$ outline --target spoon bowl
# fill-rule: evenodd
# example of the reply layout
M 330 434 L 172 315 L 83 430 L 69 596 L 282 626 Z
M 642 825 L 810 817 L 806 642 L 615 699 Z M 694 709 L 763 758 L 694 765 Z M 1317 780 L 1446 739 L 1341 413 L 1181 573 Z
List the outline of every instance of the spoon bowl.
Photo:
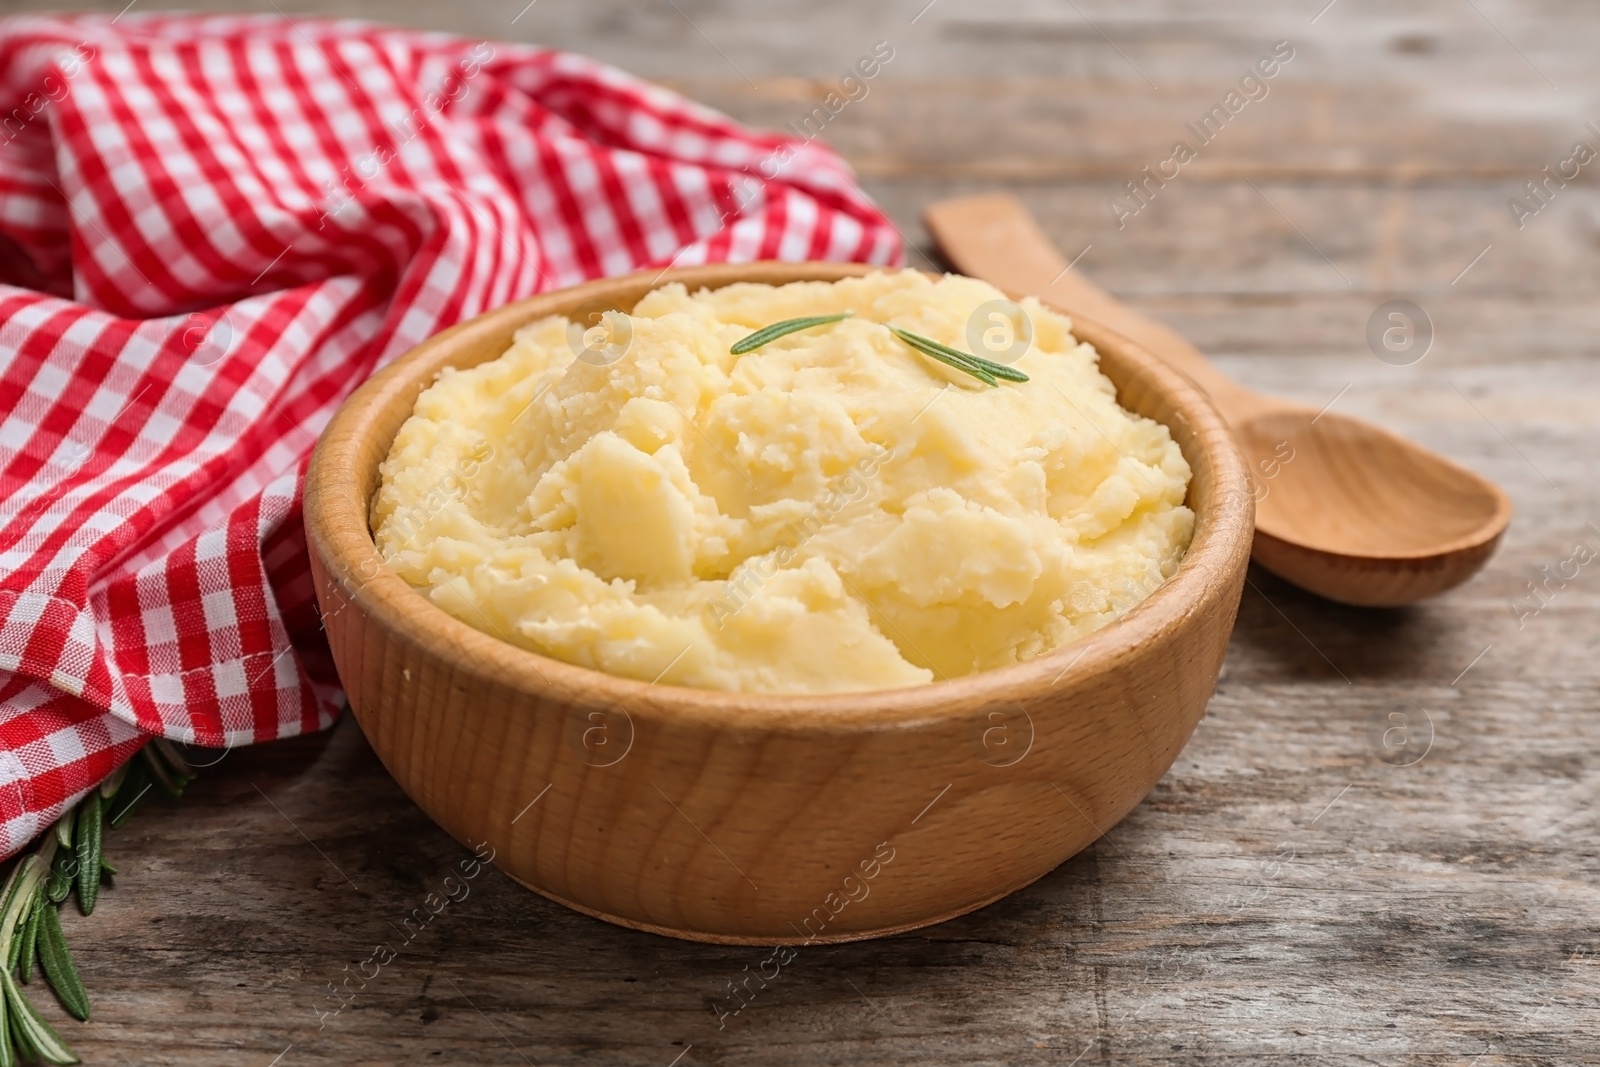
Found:
M 938 202 L 925 211 L 925 222 L 945 256 L 957 269 L 1014 295 L 1031 294 L 1072 317 L 1075 334 L 1099 347 L 1119 339 L 1130 340 L 1182 371 L 1207 393 L 1226 420 L 1252 475 L 1258 509 L 1252 558 L 1271 572 L 1329 599 L 1360 606 L 1399 606 L 1435 596 L 1471 578 L 1492 555 L 1512 515 L 1509 500 L 1495 484 L 1427 449 L 1362 420 L 1257 394 L 1229 380 L 1178 333 L 1120 303 L 1070 267 L 1018 201 L 1007 195 L 986 195 Z
M 1258 511 L 1252 556 L 1265 568 L 1323 597 L 1364 606 L 1399 606 L 1440 594 L 1474 574 L 1494 551 L 1510 517 L 1510 502 L 1496 486 L 1438 455 L 1361 420 L 1330 412 L 1274 407 L 1230 426 L 1251 468 Z

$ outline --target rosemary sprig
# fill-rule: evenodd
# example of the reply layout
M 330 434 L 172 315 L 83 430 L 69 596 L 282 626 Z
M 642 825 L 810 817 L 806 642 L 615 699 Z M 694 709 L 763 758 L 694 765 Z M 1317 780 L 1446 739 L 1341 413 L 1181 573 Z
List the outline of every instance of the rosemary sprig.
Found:
M 994 374 L 971 362 L 960 353 L 953 350 L 946 351 L 944 347 L 936 345 L 920 336 L 891 326 L 890 331 L 899 339 L 915 350 L 933 359 L 970 375 L 992 387 L 997 386 L 997 378 Z
M 97 788 L 80 803 L 78 811 L 76 845 L 77 875 L 77 888 L 80 906 L 86 916 L 92 914 L 97 899 L 102 876 L 103 801 Z
M 888 329 L 900 340 L 922 353 L 986 381 L 989 385 L 996 385 L 995 379 L 1002 379 L 1014 382 L 1025 382 L 1030 380 L 1028 375 L 1011 367 L 959 350 L 927 337 L 890 325 Z
M 761 347 L 770 342 L 788 334 L 840 321 L 853 315 L 852 310 L 836 314 L 804 317 L 786 320 L 771 324 L 741 339 L 730 347 L 730 354 L 744 354 Z
M 1013 382 L 1025 382 L 1030 380 L 1028 375 L 1011 367 L 959 350 L 927 337 L 892 325 L 882 324 L 898 339 L 920 353 L 972 376 L 993 388 L 1001 379 Z M 730 354 L 745 354 L 788 334 L 839 321 L 853 315 L 852 310 L 836 314 L 795 318 L 774 323 L 746 336 L 730 347 Z
M 78 1064 L 77 1055 L 23 994 L 18 982 L 30 982 L 35 962 L 65 1010 L 82 1022 L 90 1018 L 90 1000 L 68 949 L 59 918 L 59 909 L 76 888 L 82 913 L 92 913 L 104 875 L 116 873 L 103 857 L 103 838 L 106 825 L 120 826 L 141 796 L 155 784 L 177 796 L 196 774 L 172 745 L 158 738 L 90 793 L 43 835 L 36 850 L 18 861 L 0 893 L 0 1005 L 0 1067 L 35 1061 L 56 1065 Z

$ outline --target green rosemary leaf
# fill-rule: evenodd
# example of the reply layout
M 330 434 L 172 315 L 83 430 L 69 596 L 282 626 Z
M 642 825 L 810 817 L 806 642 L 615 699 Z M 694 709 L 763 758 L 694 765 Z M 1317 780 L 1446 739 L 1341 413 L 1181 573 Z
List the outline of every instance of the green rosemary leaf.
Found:
M 42 915 L 37 944 L 41 968 L 46 979 L 67 1011 L 80 1020 L 87 1020 L 90 1016 L 90 1003 L 88 995 L 70 955 L 56 908 L 47 907 Z
M 102 801 L 98 791 L 91 791 L 80 805 L 75 846 L 78 865 L 77 878 L 79 905 L 84 915 L 91 915 L 97 899 L 101 877 L 103 822 Z
M 25 912 L 31 907 L 43 878 L 43 864 L 38 854 L 29 854 L 13 870 L 3 894 L 4 903 L 0 908 L 0 943 L 8 952 Z
M 933 349 L 950 358 L 966 362 L 999 378 L 1015 382 L 1025 382 L 1030 380 L 1028 375 L 1021 371 L 1011 367 L 944 344 L 928 337 L 895 327 L 889 327 L 905 340 L 924 350 Z
M 17 1056 L 19 1063 L 36 1063 L 40 1057 L 37 1049 L 33 1047 L 29 1035 L 19 1019 L 14 1009 L 7 1009 L 8 1039 L 15 1042 Z M 0 1001 L 5 998 L 0 993 Z
M 75 854 L 61 849 L 54 856 L 51 870 L 44 883 L 43 890 L 51 904 L 60 904 L 70 894 L 74 884 Z
M 818 326 L 838 322 L 854 314 L 850 310 L 837 314 L 803 317 L 781 321 L 767 326 L 741 339 L 730 347 L 730 354 L 745 354 L 785 335 Z
M 7 946 L 6 955 L 6 969 L 13 972 L 17 969 L 26 939 L 26 932 L 37 912 L 38 894 L 36 892 L 30 895 L 32 899 L 22 903 L 13 933 Z
M 23 904 L 10 940 L 6 954 L 7 969 L 14 973 L 21 969 L 31 971 L 32 958 L 29 954 L 34 944 L 30 939 L 36 929 L 36 924 L 42 910 L 48 907 L 43 891 L 43 881 L 29 895 L 31 899 Z
M 997 377 L 1014 382 L 1026 382 L 1031 379 L 1027 374 L 1013 367 L 971 354 L 966 355 L 977 365 L 989 371 Z
M 6 957 L 7 965 L 0 975 L 6 987 L 13 988 L 12 971 L 22 938 L 22 924 L 39 900 L 39 889 L 55 842 L 48 839 L 40 851 L 48 854 L 44 857 L 37 853 L 26 856 L 15 866 L 0 896 L 0 950 Z M 6 1004 L 6 997 L 0 994 L 0 1067 L 7 1067 L 18 1062 L 12 1044 L 13 1037 L 4 1017 L 12 1006 Z M 34 1050 L 26 1042 L 30 1031 L 24 1026 L 24 1039 L 20 1042 L 22 1055 L 32 1057 Z
M 128 803 L 107 820 L 108 825 L 113 829 L 119 829 L 132 814 L 139 800 L 143 795 L 142 793 L 130 799 Z
M 953 349 L 938 345 L 914 333 L 890 326 L 890 331 L 898 338 L 912 348 L 920 353 L 972 376 L 992 387 L 997 385 L 997 379 L 993 374 L 972 362 L 970 357 Z
M 145 762 L 136 758 L 130 761 L 128 773 L 122 787 L 115 798 L 107 807 L 108 815 L 106 820 L 113 829 L 119 828 L 130 816 L 139 801 L 151 787 L 151 778 Z
M 192 780 L 197 777 L 196 772 L 187 762 L 172 743 L 164 738 L 153 738 L 152 744 L 161 758 L 165 760 L 176 776 L 186 780 Z
M 139 754 L 155 782 L 164 792 L 173 797 L 181 797 L 186 780 L 174 774 L 151 747 L 147 746 Z
M 14 1067 L 17 1063 L 17 1056 L 13 1049 L 11 1032 L 8 1023 L 7 1001 L 3 994 L 0 994 L 0 1067 Z
M 0 926 L 4 925 L 5 921 L 11 914 L 13 903 L 24 877 L 27 866 L 27 860 L 23 859 L 12 871 L 5 884 L 4 889 L 0 891 Z
M 68 849 L 72 848 L 72 842 L 74 822 L 74 811 L 70 808 L 55 825 L 55 833 L 59 848 Z
M 103 800 L 109 800 L 116 795 L 126 777 L 131 761 L 129 761 L 118 767 L 99 787 L 99 791 Z
M 16 1043 L 16 1054 L 19 1064 L 30 1064 L 38 1062 L 39 1058 L 36 1050 L 32 1048 L 25 1031 L 21 1027 L 13 1012 L 8 1012 L 8 1038 Z
M 20 941 L 19 963 L 20 967 L 19 977 L 23 983 L 31 982 L 37 953 L 37 940 L 45 911 L 55 910 L 42 894 L 36 902 Z
M 55 1065 L 72 1065 L 80 1062 L 78 1058 L 55 1030 L 32 1006 L 22 995 L 8 971 L 0 976 L 0 981 L 4 986 L 9 1028 L 17 1038 L 20 1049 L 31 1058 Z
M 903 341 L 927 355 L 974 374 L 977 369 L 986 372 L 989 376 L 1014 382 L 1025 382 L 1030 380 L 1028 375 L 1011 367 L 959 350 L 927 337 L 890 325 L 890 330 Z

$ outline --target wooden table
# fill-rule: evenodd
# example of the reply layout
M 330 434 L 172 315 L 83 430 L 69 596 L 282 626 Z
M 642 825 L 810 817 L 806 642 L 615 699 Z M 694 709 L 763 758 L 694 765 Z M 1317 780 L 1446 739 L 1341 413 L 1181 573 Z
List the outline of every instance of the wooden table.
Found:
M 328 994 L 466 855 L 397 790 L 348 718 L 332 734 L 230 754 L 179 803 L 151 806 L 110 839 L 120 876 L 92 919 L 62 913 L 97 1009 L 94 1023 L 61 1025 L 89 1063 L 865 1064 L 1565 1064 L 1600 1063 L 1600 628 L 1600 559 L 1585 566 L 1535 613 L 1513 605 L 1580 541 L 1600 552 L 1600 363 L 1600 207 L 1591 166 L 1519 230 L 1506 200 L 1600 126 L 1600 9 L 1572 0 L 1514 7 L 1505 0 L 1306 0 L 1237 0 L 1201 11 L 1177 0 L 734 4 L 709 0 L 509 0 L 441 6 L 418 0 L 284 4 L 283 9 L 353 14 L 580 50 L 669 83 L 746 121 L 775 127 L 803 116 L 875 41 L 890 41 L 895 58 L 825 130 L 915 244 L 921 204 L 954 193 L 1008 187 L 1023 198 L 1080 268 L 1142 308 L 1167 319 L 1249 385 L 1372 418 L 1498 479 L 1518 513 L 1497 559 L 1470 585 L 1416 610 L 1377 612 L 1335 607 L 1255 571 L 1215 700 L 1188 749 L 1147 801 L 1104 839 L 1033 886 L 970 917 L 884 941 L 810 950 L 722 1030 L 710 1005 L 763 951 L 672 942 L 581 918 L 490 873 L 435 919 L 340 1014 L 321 1017 Z M 1106 203 L 1283 39 L 1295 58 L 1121 230 Z M 1437 332 L 1427 358 L 1402 367 L 1377 360 L 1364 339 L 1370 314 L 1391 297 L 1419 303 Z

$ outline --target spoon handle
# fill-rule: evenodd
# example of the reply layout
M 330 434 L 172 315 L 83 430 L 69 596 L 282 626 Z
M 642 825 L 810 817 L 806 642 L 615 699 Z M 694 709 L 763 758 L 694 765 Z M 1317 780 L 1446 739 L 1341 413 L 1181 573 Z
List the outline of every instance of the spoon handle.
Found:
M 1209 396 L 1231 423 L 1258 398 L 1223 375 L 1191 343 L 1170 328 L 1135 311 L 1089 281 L 1082 272 L 1072 268 L 1041 231 L 1025 207 L 1011 195 L 1000 193 L 942 200 L 926 207 L 923 221 L 947 260 L 961 273 L 985 280 L 1013 294 L 1032 295 L 1068 314 L 1078 314 L 1123 335 L 1190 376 Z

